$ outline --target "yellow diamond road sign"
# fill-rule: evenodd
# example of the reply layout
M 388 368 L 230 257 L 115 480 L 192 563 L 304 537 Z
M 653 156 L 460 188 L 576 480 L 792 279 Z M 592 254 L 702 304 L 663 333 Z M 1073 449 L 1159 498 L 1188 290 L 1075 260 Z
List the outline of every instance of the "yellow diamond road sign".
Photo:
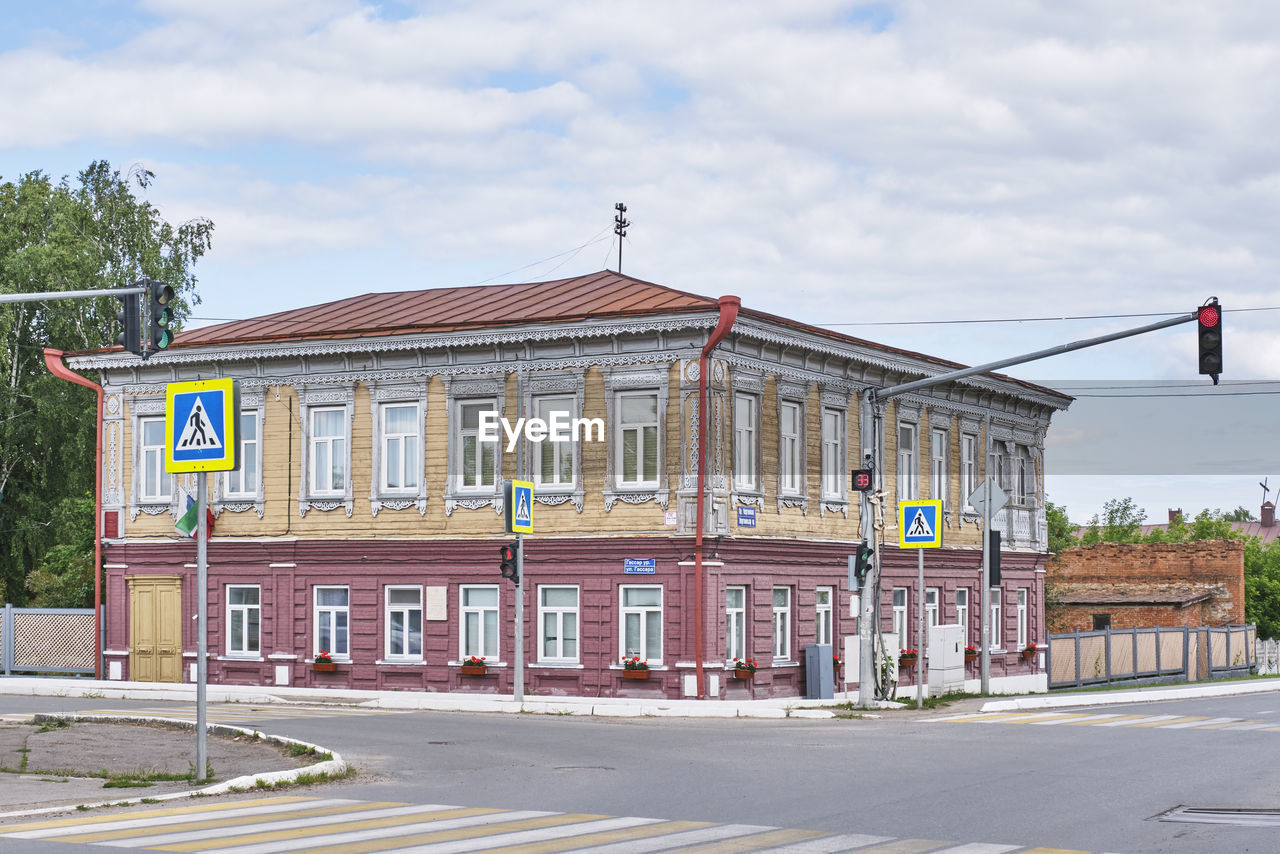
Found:
M 912 500 L 899 502 L 898 507 L 899 548 L 942 548 L 942 500 Z

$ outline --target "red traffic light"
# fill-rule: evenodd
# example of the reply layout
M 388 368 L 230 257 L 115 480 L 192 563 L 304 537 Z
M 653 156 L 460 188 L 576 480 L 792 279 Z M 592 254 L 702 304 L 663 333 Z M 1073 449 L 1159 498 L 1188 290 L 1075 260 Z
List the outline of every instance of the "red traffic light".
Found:
M 1198 322 L 1201 327 L 1206 328 L 1211 328 L 1216 327 L 1220 321 L 1219 305 L 1215 304 L 1202 306 L 1198 310 Z

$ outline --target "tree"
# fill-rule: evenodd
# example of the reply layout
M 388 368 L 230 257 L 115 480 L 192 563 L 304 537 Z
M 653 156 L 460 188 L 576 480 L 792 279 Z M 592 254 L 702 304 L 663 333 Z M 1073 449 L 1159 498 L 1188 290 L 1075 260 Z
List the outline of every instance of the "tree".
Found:
M 1243 506 L 1238 506 L 1236 509 L 1221 515 L 1221 518 L 1229 522 L 1239 522 L 1258 521 L 1252 512 Z
M 1089 525 L 1081 540 L 1083 545 L 1092 545 L 1100 542 L 1121 543 L 1134 543 L 1140 541 L 1142 524 L 1146 517 L 1145 511 L 1137 507 L 1132 498 L 1112 499 L 1104 503 L 1101 521 L 1097 514 L 1091 518 Z
M 94 492 L 96 409 L 93 392 L 51 376 L 43 362 L 43 349 L 92 350 L 116 343 L 118 299 L 107 297 L 0 305 L 0 594 L 16 605 L 26 604 L 28 576 L 43 565 L 42 598 L 52 589 L 49 577 L 81 565 L 86 544 L 91 565 L 93 511 L 75 513 L 75 501 Z M 137 167 L 125 177 L 100 160 L 81 172 L 74 184 L 65 177 L 56 183 L 39 171 L 0 184 L 0 293 L 30 293 L 127 287 L 144 275 L 170 284 L 176 290 L 175 326 L 199 303 L 193 266 L 210 246 L 213 224 L 201 218 L 174 227 L 148 202 L 134 195 L 147 189 L 155 175 Z
M 1066 507 L 1046 501 L 1046 514 L 1048 541 L 1048 548 L 1050 552 L 1055 554 L 1079 544 L 1080 540 L 1074 533 L 1075 527 L 1069 520 Z
M 1245 547 L 1245 580 L 1246 618 L 1257 624 L 1259 638 L 1280 638 L 1280 539 L 1275 539 L 1263 546 L 1259 538 L 1251 537 Z

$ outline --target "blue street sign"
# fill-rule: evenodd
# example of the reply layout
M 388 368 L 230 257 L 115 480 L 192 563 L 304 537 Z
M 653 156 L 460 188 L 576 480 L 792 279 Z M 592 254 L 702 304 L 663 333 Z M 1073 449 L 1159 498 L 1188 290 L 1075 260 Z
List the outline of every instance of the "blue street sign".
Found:
M 656 558 L 642 559 L 636 559 L 626 558 L 624 561 L 624 566 L 623 570 L 624 574 L 656 574 Z
M 741 506 L 737 508 L 737 523 L 738 527 L 745 527 L 752 528 L 756 527 L 756 507 L 751 507 Z

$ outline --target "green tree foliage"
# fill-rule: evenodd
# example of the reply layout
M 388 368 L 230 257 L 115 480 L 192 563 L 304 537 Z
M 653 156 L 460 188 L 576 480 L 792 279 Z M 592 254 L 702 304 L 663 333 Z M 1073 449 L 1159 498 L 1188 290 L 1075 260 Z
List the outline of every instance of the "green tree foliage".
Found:
M 1280 637 L 1280 539 L 1274 539 L 1264 547 L 1257 537 L 1251 537 L 1245 547 L 1245 586 L 1247 619 L 1258 624 L 1258 637 L 1269 638 Z
M 1131 498 L 1111 499 L 1104 504 L 1102 516 L 1094 515 L 1091 519 L 1087 529 L 1081 539 L 1083 545 L 1092 545 L 1100 542 L 1121 543 L 1132 543 L 1139 542 L 1141 538 L 1141 528 L 1146 516 L 1145 511 L 1138 508 Z
M 0 588 L 5 599 L 20 606 L 28 601 L 28 578 L 40 568 L 40 599 L 50 597 L 56 584 L 49 578 L 82 566 L 86 548 L 92 564 L 92 506 L 86 515 L 78 501 L 94 492 L 96 402 L 92 391 L 51 376 L 43 360 L 45 346 L 65 351 L 95 350 L 116 343 L 118 300 L 114 297 L 0 304 Z M 170 283 L 176 290 L 175 326 L 199 303 L 193 266 L 210 246 L 213 224 L 201 218 L 174 227 L 140 196 L 155 176 L 139 168 L 124 176 L 104 162 L 94 162 L 72 182 L 65 178 L 56 183 L 39 171 L 0 184 L 0 293 L 32 293 L 128 287 L 143 275 Z
M 1222 515 L 1221 518 L 1229 522 L 1240 522 L 1257 521 L 1257 517 L 1249 510 L 1243 506 L 1238 506 L 1236 509 Z

